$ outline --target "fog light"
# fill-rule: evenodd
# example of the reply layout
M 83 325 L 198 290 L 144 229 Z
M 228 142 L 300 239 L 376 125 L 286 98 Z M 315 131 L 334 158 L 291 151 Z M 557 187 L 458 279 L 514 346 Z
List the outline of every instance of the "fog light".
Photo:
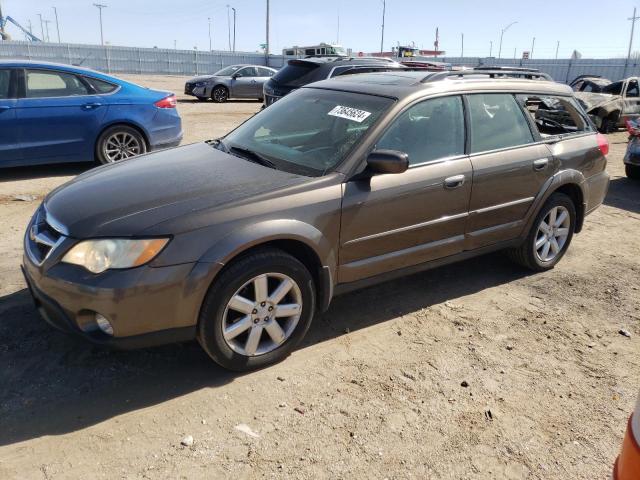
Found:
M 101 331 L 110 336 L 113 336 L 114 331 L 112 326 L 108 319 L 102 315 L 98 313 L 96 313 L 95 318 L 96 323 L 100 329 Z

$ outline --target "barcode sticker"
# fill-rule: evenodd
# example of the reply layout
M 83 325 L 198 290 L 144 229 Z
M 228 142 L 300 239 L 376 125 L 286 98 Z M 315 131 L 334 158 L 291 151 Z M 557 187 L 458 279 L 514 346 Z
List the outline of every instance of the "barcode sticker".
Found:
M 338 105 L 331 110 L 328 114 L 329 115 L 347 119 L 360 123 L 366 119 L 372 113 L 366 111 L 357 109 L 350 107 L 342 106 Z

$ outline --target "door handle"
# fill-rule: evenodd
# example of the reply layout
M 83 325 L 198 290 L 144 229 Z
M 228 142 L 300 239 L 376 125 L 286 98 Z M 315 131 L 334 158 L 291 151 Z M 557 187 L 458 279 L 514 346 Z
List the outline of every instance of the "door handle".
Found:
M 533 162 L 533 166 L 534 170 L 539 171 L 544 170 L 547 166 L 549 162 L 549 158 L 545 158 L 541 159 L 538 159 Z
M 463 185 L 465 181 L 465 176 L 461 174 L 462 175 L 458 175 L 446 178 L 444 181 L 444 188 L 451 189 L 457 188 Z
M 99 107 L 103 105 L 100 103 L 88 103 L 83 105 L 82 104 L 82 109 L 85 110 L 91 110 Z

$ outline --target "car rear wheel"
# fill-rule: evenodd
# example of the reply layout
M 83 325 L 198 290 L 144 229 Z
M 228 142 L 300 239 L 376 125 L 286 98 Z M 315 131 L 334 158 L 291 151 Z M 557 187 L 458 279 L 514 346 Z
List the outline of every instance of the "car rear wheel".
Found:
M 227 88 L 223 86 L 219 86 L 215 87 L 212 92 L 212 100 L 213 100 L 218 103 L 223 103 L 227 101 L 228 99 L 229 93 Z
M 199 319 L 198 340 L 212 359 L 225 368 L 238 371 L 245 371 L 263 367 L 286 358 L 305 335 L 311 323 L 315 310 L 316 293 L 313 279 L 304 265 L 294 257 L 278 249 L 266 249 L 252 253 L 232 263 L 212 286 L 203 303 Z
M 509 250 L 508 253 L 512 260 L 534 271 L 544 271 L 553 268 L 565 254 L 571 242 L 575 227 L 576 219 L 576 211 L 572 199 L 563 193 L 553 193 L 538 214 L 526 239 L 520 247 Z
M 124 125 L 116 125 L 105 130 L 100 136 L 96 145 L 96 156 L 99 162 L 103 164 L 113 163 L 122 160 L 145 153 L 147 150 L 146 143 L 142 135 L 134 128 Z
M 640 166 L 626 164 L 625 166 L 625 170 L 626 176 L 630 179 L 636 180 L 640 180 Z

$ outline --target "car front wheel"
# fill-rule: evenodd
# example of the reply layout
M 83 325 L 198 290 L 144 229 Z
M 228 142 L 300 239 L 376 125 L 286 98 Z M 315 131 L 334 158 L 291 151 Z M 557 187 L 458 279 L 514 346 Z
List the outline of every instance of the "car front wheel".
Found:
M 145 140 L 139 132 L 133 128 L 123 125 L 116 125 L 105 130 L 100 136 L 96 145 L 96 156 L 99 162 L 103 164 L 113 163 L 122 160 L 145 153 L 147 149 Z
M 229 93 L 226 87 L 222 86 L 218 86 L 213 89 L 211 99 L 218 103 L 223 103 L 227 101 L 228 99 Z
M 572 199 L 563 193 L 553 193 L 538 214 L 526 239 L 519 247 L 509 250 L 509 255 L 515 262 L 535 271 L 544 271 L 553 268 L 565 254 L 569 246 L 573 236 L 576 220 L 576 211 Z
M 250 254 L 232 263 L 212 286 L 203 303 L 199 319 L 198 340 L 210 357 L 220 365 L 230 370 L 245 371 L 264 367 L 286 358 L 305 335 L 311 323 L 315 310 L 316 295 L 313 279 L 304 265 L 294 257 L 278 249 L 265 249 Z

